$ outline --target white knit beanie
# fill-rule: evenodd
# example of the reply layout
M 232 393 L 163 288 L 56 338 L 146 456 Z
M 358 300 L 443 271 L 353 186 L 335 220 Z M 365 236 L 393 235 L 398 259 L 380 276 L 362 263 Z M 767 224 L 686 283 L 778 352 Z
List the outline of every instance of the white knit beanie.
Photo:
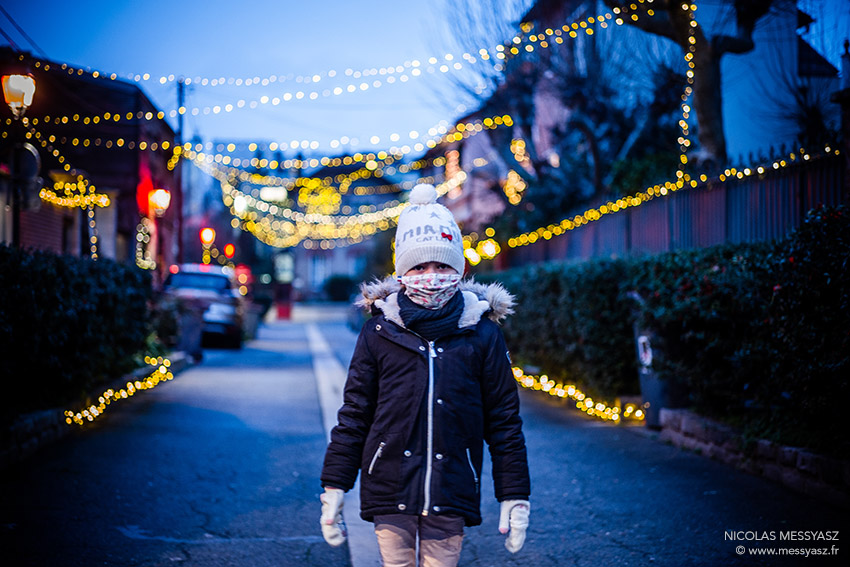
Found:
M 437 202 L 437 192 L 433 185 L 417 184 L 411 192 L 409 199 L 410 205 L 403 210 L 399 217 L 395 241 L 395 271 L 398 276 L 402 276 L 413 267 L 426 262 L 440 262 L 452 267 L 463 275 L 465 265 L 462 236 L 451 212 L 445 207 Z

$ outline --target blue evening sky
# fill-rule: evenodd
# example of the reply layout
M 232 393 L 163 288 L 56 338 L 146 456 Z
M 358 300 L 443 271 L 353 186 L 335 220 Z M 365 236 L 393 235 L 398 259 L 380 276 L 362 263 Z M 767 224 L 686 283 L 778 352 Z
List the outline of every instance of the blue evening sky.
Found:
M 453 0 L 245 0 L 241 2 L 218 0 L 121 0 L 3 0 L 2 6 L 39 48 L 27 41 L 6 17 L 0 13 L 0 28 L 21 48 L 49 59 L 125 77 L 149 73 L 152 79 L 138 83 L 161 110 L 168 112 L 177 108 L 176 82 L 159 83 L 159 77 L 207 78 L 209 84 L 192 84 L 187 90 L 184 139 L 197 135 L 204 140 L 275 141 L 290 149 L 294 146 L 324 154 L 345 150 L 398 147 L 427 139 L 430 127 L 449 124 L 470 110 L 462 105 L 471 103 L 450 86 L 449 75 L 466 72 L 470 65 L 448 38 L 447 18 L 460 16 L 452 13 Z M 841 42 L 850 32 L 848 0 L 805 0 L 800 3 L 818 20 L 812 31 L 812 43 L 840 69 Z M 209 85 L 211 79 L 224 78 L 226 83 L 255 78 L 274 80 L 265 86 Z M 411 61 L 420 61 L 419 76 L 414 75 Z M 705 0 L 709 12 L 719 0 Z M 227 104 L 233 105 L 233 112 L 223 111 Z M 455 56 L 450 62 L 445 59 L 447 52 Z M 436 65 L 427 61 L 436 56 Z
M 285 1 L 158 0 L 130 1 L 4 0 L 2 6 L 40 49 L 35 48 L 0 12 L 0 28 L 22 49 L 51 60 L 122 76 L 151 74 L 152 80 L 138 82 L 159 108 L 167 112 L 176 108 L 176 82 L 159 83 L 159 77 L 247 79 L 276 77 L 266 86 L 194 85 L 187 89 L 185 139 L 198 134 L 206 141 L 226 139 L 286 142 L 319 142 L 319 151 L 331 151 L 334 139 L 345 149 L 383 148 L 412 142 L 411 130 L 421 137 L 443 120 L 445 124 L 464 114 L 461 97 L 454 95 L 447 82 L 447 74 L 439 70 L 447 52 L 444 2 L 415 0 L 381 0 L 358 2 L 349 0 Z M 224 112 L 227 103 L 235 106 L 243 99 L 246 107 Z M 412 74 L 414 59 L 421 62 L 419 77 Z M 428 58 L 437 56 L 439 64 L 428 67 Z M 305 83 L 303 78 L 317 75 L 322 79 Z M 332 93 L 335 86 L 344 90 L 339 96 Z M 458 52 L 450 65 L 462 60 Z M 258 101 L 256 109 L 249 108 L 251 100 Z M 269 103 L 258 102 L 267 95 Z

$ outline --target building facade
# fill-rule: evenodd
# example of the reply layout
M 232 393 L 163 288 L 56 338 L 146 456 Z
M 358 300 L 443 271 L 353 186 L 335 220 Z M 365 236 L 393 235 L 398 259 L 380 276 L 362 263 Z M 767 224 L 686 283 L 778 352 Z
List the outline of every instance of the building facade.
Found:
M 4 47 L 0 49 L 0 70 L 5 74 L 27 72 L 36 80 L 36 92 L 23 120 L 16 122 L 8 111 L 2 115 L 2 163 L 12 162 L 14 148 L 25 141 L 37 151 L 41 162 L 37 182 L 31 186 L 19 219 L 20 243 L 23 247 L 77 255 L 96 255 L 154 270 L 159 274 L 180 258 L 181 190 L 168 163 L 173 154 L 175 134 L 153 103 L 136 84 L 97 72 L 42 59 Z M 8 177 L 4 183 L 5 208 L 0 233 L 4 241 L 9 242 L 14 219 L 9 204 L 12 180 Z

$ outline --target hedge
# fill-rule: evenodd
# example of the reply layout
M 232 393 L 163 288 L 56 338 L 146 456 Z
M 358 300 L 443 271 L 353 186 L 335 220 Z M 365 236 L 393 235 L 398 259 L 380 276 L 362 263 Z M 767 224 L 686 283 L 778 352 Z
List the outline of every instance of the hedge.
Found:
M 521 268 L 484 278 L 501 280 L 517 297 L 517 313 L 505 324 L 505 337 L 518 362 L 539 367 L 540 371 L 583 387 L 596 398 L 608 399 L 639 392 L 633 325 L 653 332 L 653 369 L 664 379 L 682 383 L 688 392 L 690 405 L 700 413 L 736 424 L 748 435 L 850 456 L 847 440 L 834 423 L 850 393 L 850 214 L 845 206 L 813 209 L 799 228 L 778 242 L 731 244 L 630 259 L 588 261 L 578 264 L 550 264 Z
M 515 359 L 523 365 L 536 367 L 553 379 L 581 385 L 593 398 L 639 393 L 638 376 L 632 340 L 631 303 L 620 298 L 620 284 L 627 275 L 629 264 L 623 260 L 595 260 L 577 264 L 545 264 L 501 273 L 483 279 L 499 279 L 517 298 L 516 314 L 505 320 L 504 333 Z
M 0 308 L 0 369 L 4 393 L 1 404 L 5 419 L 23 412 L 65 404 L 80 399 L 92 388 L 135 368 L 149 333 L 149 302 L 151 294 L 151 279 L 149 273 L 105 259 L 93 260 L 44 252 L 23 250 L 0 245 L 0 289 L 3 293 Z

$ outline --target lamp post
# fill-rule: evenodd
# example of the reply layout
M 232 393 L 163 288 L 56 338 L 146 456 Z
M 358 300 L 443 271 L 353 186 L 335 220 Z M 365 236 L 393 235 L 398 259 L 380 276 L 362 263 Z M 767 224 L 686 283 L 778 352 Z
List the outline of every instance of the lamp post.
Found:
M 171 194 L 169 190 L 160 188 L 149 191 L 148 197 L 149 213 L 152 222 L 156 228 L 155 232 L 156 236 L 155 249 L 157 264 L 163 266 L 165 265 L 164 243 L 165 237 L 163 230 L 164 223 L 161 219 L 165 214 L 168 209 L 171 202 Z
M 12 216 L 12 242 L 15 247 L 20 246 L 20 216 L 22 196 L 20 186 L 21 181 L 23 137 L 22 126 L 25 122 L 24 114 L 32 102 L 36 86 L 35 78 L 28 74 L 11 74 L 2 76 L 2 88 L 5 101 L 9 106 L 14 116 L 15 131 L 15 137 L 12 141 L 13 145 L 11 164 Z M 16 139 L 20 137 L 20 142 Z

